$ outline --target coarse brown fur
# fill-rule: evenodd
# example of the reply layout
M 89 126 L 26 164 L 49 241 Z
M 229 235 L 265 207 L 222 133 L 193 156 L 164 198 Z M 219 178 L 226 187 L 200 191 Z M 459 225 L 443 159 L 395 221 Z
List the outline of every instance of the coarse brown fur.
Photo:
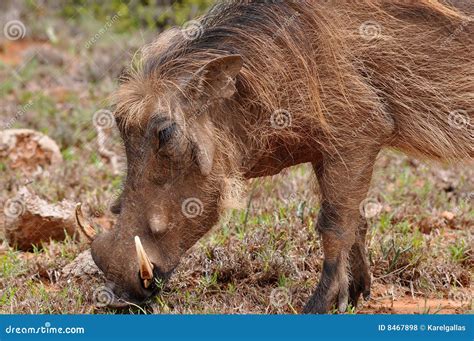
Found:
M 133 235 L 141 233 L 152 225 L 135 206 L 159 213 L 161 224 L 177 226 L 158 238 L 152 234 L 144 244 L 161 273 L 170 273 L 183 253 L 211 227 L 232 198 L 238 198 L 243 179 L 275 174 L 287 167 L 305 162 L 313 163 L 322 196 L 322 206 L 317 226 L 322 235 L 325 258 L 320 283 L 304 312 L 326 312 L 336 300 L 339 310 L 345 310 L 349 298 L 355 305 L 360 294 L 370 295 L 370 279 L 365 248 L 366 221 L 359 210 L 369 188 L 374 161 L 382 148 L 389 147 L 430 159 L 452 161 L 472 158 L 474 154 L 472 121 L 474 117 L 474 25 L 470 16 L 474 14 L 474 4 L 469 1 L 401 0 L 303 1 L 227 1 L 217 5 L 196 25 L 197 37 L 189 37 L 183 30 L 170 30 L 144 49 L 142 60 L 125 76 L 116 97 L 116 116 L 127 148 L 128 173 L 117 230 L 113 238 L 120 261 L 111 261 L 104 252 L 104 237 L 93 244 L 94 259 L 102 269 L 115 268 L 112 280 L 119 283 L 118 294 L 133 292 L 134 297 L 150 296 L 136 288 L 135 278 L 121 274 L 136 269 L 136 262 L 126 257 Z M 176 123 L 180 131 L 172 142 L 175 147 L 166 157 L 177 162 L 150 161 L 148 126 L 157 118 Z M 175 214 L 186 196 L 199 197 L 204 213 L 195 220 L 177 218 Z M 155 171 L 168 175 L 159 183 L 177 194 L 169 198 L 158 189 L 151 189 L 158 182 L 149 180 Z M 224 70 L 239 69 L 231 84 L 223 81 L 232 71 L 218 72 L 220 67 Z M 202 149 L 214 155 L 209 165 L 200 157 Z M 193 165 L 197 160 L 201 173 Z M 207 78 L 216 72 L 217 79 Z

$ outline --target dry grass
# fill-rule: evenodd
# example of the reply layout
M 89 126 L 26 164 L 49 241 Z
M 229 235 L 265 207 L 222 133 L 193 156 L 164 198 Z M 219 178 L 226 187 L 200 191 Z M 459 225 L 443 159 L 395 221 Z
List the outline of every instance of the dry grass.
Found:
M 255 180 L 250 185 L 248 209 L 232 212 L 188 253 L 161 294 L 145 308 L 145 312 L 166 313 L 298 313 L 317 283 L 322 259 L 322 250 L 314 226 L 319 206 L 313 187 L 314 181 L 309 167 L 302 165 L 271 178 Z M 83 34 L 73 35 L 73 22 L 58 34 L 58 43 L 34 40 L 3 43 L 4 49 L 0 51 L 0 76 L 3 80 L 0 90 L 2 120 L 8 121 L 27 105 L 27 110 L 15 120 L 15 126 L 32 128 L 45 132 L 59 143 L 65 161 L 62 167 L 34 177 L 26 177 L 20 172 L 11 170 L 0 159 L 0 208 L 24 184 L 50 202 L 66 199 L 87 204 L 89 216 L 98 224 L 112 227 L 113 219 L 107 208 L 120 187 L 121 176 L 114 175 L 111 165 L 99 156 L 91 117 L 102 106 L 114 87 L 114 79 L 124 62 L 142 43 L 139 33 L 130 36 L 108 33 L 88 50 L 82 47 L 100 23 L 93 22 L 81 28 Z M 472 165 L 448 167 L 424 164 L 393 152 L 385 152 L 379 159 L 370 197 L 383 208 L 370 221 L 371 230 L 369 235 L 370 263 L 374 281 L 372 301 L 362 303 L 358 313 L 466 313 L 472 310 L 473 251 L 471 234 L 474 223 L 474 173 Z M 69 239 L 62 242 L 49 242 L 29 254 L 11 249 L 0 252 L 0 313 L 114 313 L 113 310 L 95 307 L 94 291 L 102 285 L 102 278 L 74 279 L 60 276 L 62 268 L 88 247 L 84 242 Z M 62 56 L 64 63 L 56 64 L 49 56 L 42 58 L 37 49 L 39 45 Z M 139 313 L 143 311 L 137 308 L 126 312 Z M 4 217 L 0 214 L 0 221 L 3 227 Z
M 161 313 L 294 313 L 299 311 L 314 287 L 319 275 L 322 253 L 314 225 L 319 205 L 309 185 L 313 182 L 309 167 L 301 166 L 272 178 L 253 182 L 249 210 L 235 211 L 227 217 L 203 240 L 190 251 L 162 293 L 151 302 L 146 311 Z M 364 313 L 409 312 L 436 312 L 465 313 L 472 309 L 472 254 L 470 234 L 474 219 L 473 211 L 468 198 L 472 191 L 472 172 L 466 168 L 448 171 L 437 167 L 428 167 L 396 154 L 388 153 L 379 159 L 379 169 L 374 182 L 374 196 L 383 206 L 382 212 L 371 220 L 371 231 L 369 241 L 371 268 L 374 279 L 374 293 L 371 301 L 363 304 L 359 311 Z M 53 242 L 34 253 L 24 253 L 12 250 L 2 255 L 1 300 L 3 313 L 109 313 L 114 311 L 95 308 L 93 293 L 103 284 L 100 278 L 83 280 L 60 278 L 61 269 L 81 251 L 87 248 L 86 244 L 68 240 L 64 242 Z M 99 191 L 98 206 L 106 205 L 107 199 L 114 192 L 106 187 Z M 271 296 L 275 288 L 281 288 L 283 305 L 272 303 Z M 77 191 L 76 200 L 87 201 L 88 195 Z M 444 210 L 455 214 L 451 221 L 444 218 Z M 41 193 L 41 181 L 30 185 Z M 97 223 L 111 216 L 104 212 L 104 217 L 94 218 Z M 133 308 L 130 312 L 141 312 Z

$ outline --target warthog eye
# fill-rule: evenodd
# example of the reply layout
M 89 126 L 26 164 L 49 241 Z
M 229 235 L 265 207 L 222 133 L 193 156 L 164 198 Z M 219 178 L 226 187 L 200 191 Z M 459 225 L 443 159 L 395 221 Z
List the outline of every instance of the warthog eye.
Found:
M 160 148 L 166 144 L 172 138 L 174 133 L 176 130 L 176 123 L 172 123 L 171 125 L 163 129 L 162 129 L 158 132 L 159 146 Z

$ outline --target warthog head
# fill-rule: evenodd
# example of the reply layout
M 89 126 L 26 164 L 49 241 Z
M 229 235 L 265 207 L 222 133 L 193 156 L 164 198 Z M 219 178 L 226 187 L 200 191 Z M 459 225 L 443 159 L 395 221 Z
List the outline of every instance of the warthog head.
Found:
M 217 222 L 229 192 L 231 173 L 235 169 L 237 148 L 229 136 L 235 132 L 224 132 L 213 117 L 227 110 L 236 92 L 236 80 L 243 64 L 242 57 L 234 55 L 227 56 L 211 55 L 199 60 L 189 61 L 185 69 L 172 73 L 166 67 L 146 64 L 142 70 L 131 73 L 121 86 L 116 99 L 115 117 L 124 143 L 127 160 L 127 173 L 122 193 L 111 209 L 118 217 L 115 227 L 112 231 L 99 234 L 92 243 L 93 259 L 109 280 L 116 296 L 124 300 L 137 303 L 142 302 L 157 292 L 162 282 L 168 279 L 183 254 Z

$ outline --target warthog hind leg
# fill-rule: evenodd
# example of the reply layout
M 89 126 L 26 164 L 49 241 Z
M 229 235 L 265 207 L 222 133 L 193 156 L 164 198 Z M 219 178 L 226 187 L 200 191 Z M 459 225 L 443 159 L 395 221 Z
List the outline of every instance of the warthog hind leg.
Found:
M 368 261 L 366 253 L 365 239 L 367 231 L 367 222 L 362 218 L 361 224 L 357 232 L 357 237 L 356 241 L 352 247 L 350 255 L 350 269 L 351 275 L 349 287 L 349 303 L 354 307 L 356 307 L 361 293 L 367 301 L 370 297 L 371 278 Z

